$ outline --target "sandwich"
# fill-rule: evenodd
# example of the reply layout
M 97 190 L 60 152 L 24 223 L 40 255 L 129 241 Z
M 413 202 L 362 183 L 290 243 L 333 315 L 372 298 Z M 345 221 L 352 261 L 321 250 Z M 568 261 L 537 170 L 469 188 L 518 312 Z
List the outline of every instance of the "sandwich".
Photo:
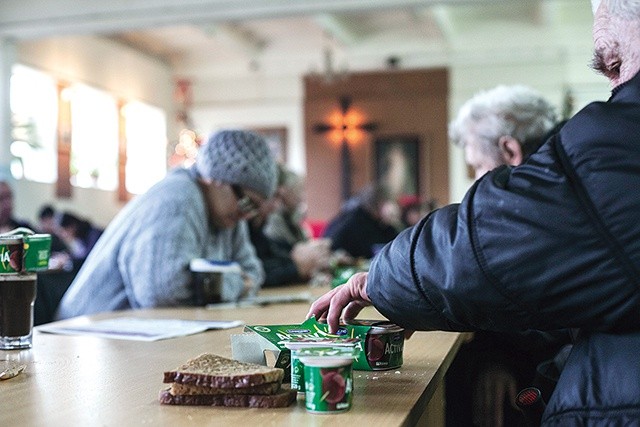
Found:
M 161 390 L 159 398 L 161 404 L 178 405 L 195 405 L 270 408 L 285 407 L 291 405 L 296 399 L 297 391 L 282 387 L 284 372 L 281 368 L 273 368 L 256 364 L 241 362 L 212 354 L 206 353 L 188 361 L 184 364 L 173 370 L 164 373 L 164 382 L 171 385 L 167 388 Z

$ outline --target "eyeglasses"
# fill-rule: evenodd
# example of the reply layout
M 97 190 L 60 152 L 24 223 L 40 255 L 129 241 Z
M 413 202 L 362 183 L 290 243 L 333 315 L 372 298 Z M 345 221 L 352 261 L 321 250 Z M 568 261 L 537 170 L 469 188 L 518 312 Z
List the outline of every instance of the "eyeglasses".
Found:
M 237 206 L 239 210 L 245 217 L 250 218 L 256 216 L 260 210 L 260 206 L 248 196 L 247 196 L 242 188 L 238 185 L 230 185 L 235 197 L 237 198 Z

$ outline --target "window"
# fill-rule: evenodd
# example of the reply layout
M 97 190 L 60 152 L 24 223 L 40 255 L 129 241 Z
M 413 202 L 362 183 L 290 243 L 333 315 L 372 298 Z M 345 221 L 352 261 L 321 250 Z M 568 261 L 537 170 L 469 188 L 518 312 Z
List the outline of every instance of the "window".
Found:
M 167 148 L 166 127 L 166 115 L 161 109 L 139 102 L 129 102 L 123 108 L 123 114 L 125 122 L 126 152 L 126 165 L 125 169 L 126 179 L 126 190 L 133 194 L 141 194 L 166 175 L 166 152 Z
M 71 107 L 71 181 L 73 185 L 85 188 L 97 188 L 105 190 L 116 190 L 118 182 L 118 110 L 116 101 L 109 93 L 80 84 L 75 84 L 64 90 L 69 94 L 62 94 L 70 100 Z
M 57 179 L 57 152 L 56 141 L 58 105 L 56 81 L 46 74 L 21 65 L 14 65 L 12 71 L 10 86 L 10 105 L 12 116 L 12 140 L 10 148 L 13 159 L 11 163 L 11 172 L 16 179 L 24 178 L 33 181 L 48 183 L 54 183 Z
M 117 191 L 120 200 L 127 200 L 130 194 L 141 194 L 165 176 L 167 169 L 167 117 L 162 109 L 137 101 L 116 100 L 110 93 L 82 84 L 57 80 L 43 72 L 21 65 L 15 65 L 12 70 L 10 96 L 12 117 L 11 170 L 15 178 L 47 183 L 56 183 L 56 193 L 58 197 L 67 198 L 72 196 L 72 186 Z

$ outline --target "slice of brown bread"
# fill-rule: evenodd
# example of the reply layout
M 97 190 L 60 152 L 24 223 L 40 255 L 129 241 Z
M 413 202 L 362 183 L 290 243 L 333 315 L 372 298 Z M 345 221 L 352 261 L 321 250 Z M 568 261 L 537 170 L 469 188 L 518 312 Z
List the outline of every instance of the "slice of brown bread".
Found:
M 205 353 L 189 361 L 172 371 L 164 372 L 164 383 L 176 383 L 217 388 L 246 388 L 268 383 L 281 383 L 285 372 L 280 368 L 273 368 L 257 364 L 241 362 L 212 354 Z
M 172 383 L 170 389 L 171 394 L 176 395 L 209 395 L 232 394 L 244 394 L 269 395 L 277 393 L 280 390 L 281 382 L 272 382 L 263 384 L 248 388 L 215 388 L 186 384 Z
M 233 394 L 227 395 L 173 395 L 168 388 L 160 391 L 159 399 L 161 404 L 172 405 L 189 405 L 212 406 L 237 407 L 268 408 L 275 408 L 286 407 L 295 402 L 297 395 L 297 391 L 286 388 L 281 388 L 276 394 L 270 395 Z

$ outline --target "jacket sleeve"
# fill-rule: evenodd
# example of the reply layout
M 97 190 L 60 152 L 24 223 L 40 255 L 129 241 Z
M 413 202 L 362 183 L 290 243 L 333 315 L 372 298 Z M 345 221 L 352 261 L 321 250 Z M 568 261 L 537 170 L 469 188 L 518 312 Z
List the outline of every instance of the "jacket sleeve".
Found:
M 418 330 L 465 330 L 521 331 L 529 329 L 547 330 L 575 327 L 596 330 L 640 328 L 637 280 L 625 273 L 609 242 L 604 239 L 598 229 L 597 213 L 589 209 L 569 163 L 563 160 L 561 140 L 556 136 L 550 140 L 524 164 L 516 168 L 502 167 L 492 171 L 476 182 L 459 205 L 451 205 L 435 211 L 414 227 L 403 232 L 372 261 L 367 287 L 368 294 L 377 309 L 391 320 L 405 327 Z

